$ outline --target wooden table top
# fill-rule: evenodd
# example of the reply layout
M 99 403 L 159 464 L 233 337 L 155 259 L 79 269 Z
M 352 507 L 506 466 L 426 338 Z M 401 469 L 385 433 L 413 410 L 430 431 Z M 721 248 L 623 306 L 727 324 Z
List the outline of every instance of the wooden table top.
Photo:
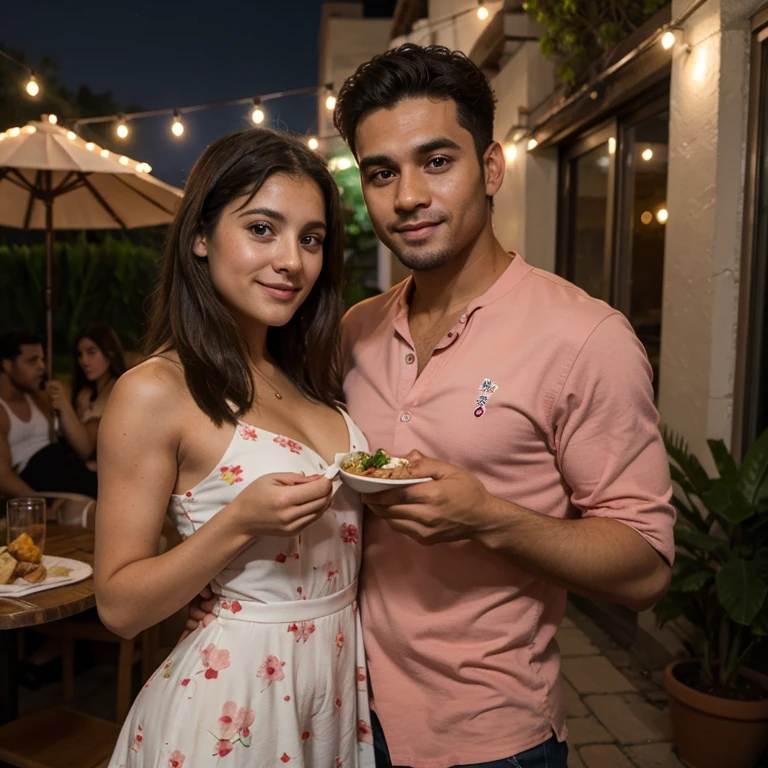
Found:
M 90 577 L 80 582 L 23 596 L 20 599 L 33 604 L 35 608 L 26 608 L 0 598 L 0 630 L 29 627 L 61 619 L 79 613 L 95 606 L 94 579 Z M 45 548 L 45 554 L 70 558 L 93 565 L 94 533 L 79 527 L 63 526 L 49 522 L 47 526 Z

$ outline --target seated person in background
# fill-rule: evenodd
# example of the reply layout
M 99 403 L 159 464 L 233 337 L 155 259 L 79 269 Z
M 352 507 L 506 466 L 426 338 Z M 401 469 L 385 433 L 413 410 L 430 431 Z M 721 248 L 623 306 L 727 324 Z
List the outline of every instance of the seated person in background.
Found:
M 126 369 L 124 350 L 117 335 L 107 323 L 95 323 L 84 329 L 76 339 L 74 354 L 72 397 L 70 401 L 65 383 L 54 380 L 47 382 L 46 389 L 54 409 L 59 411 L 62 426 L 72 450 L 91 468 L 95 469 L 95 462 L 90 461 L 95 453 L 99 422 L 116 380 Z
M 52 427 L 53 410 L 40 391 L 45 375 L 45 362 L 41 338 L 32 332 L 15 330 L 0 334 L 0 495 L 19 497 L 45 495 L 45 491 L 78 493 L 95 498 L 97 490 L 96 473 L 88 469 L 80 458 L 74 454 L 62 443 L 56 442 Z M 70 441 L 67 425 L 62 423 L 64 435 Z

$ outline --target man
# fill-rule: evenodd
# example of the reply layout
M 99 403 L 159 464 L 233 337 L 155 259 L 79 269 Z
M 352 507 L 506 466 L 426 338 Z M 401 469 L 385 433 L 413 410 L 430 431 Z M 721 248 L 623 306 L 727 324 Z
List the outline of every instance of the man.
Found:
M 41 398 L 41 387 L 45 377 L 45 364 L 42 341 L 36 334 L 25 331 L 9 331 L 0 335 L 0 495 L 19 497 L 45 495 L 45 492 L 69 492 L 95 497 L 97 488 L 96 473 L 87 469 L 83 462 L 61 443 L 54 440 L 51 422 L 52 411 L 49 404 Z
M 364 533 L 361 609 L 375 711 L 383 728 L 376 742 L 392 764 L 429 768 L 468 765 L 566 766 L 564 711 L 554 633 L 563 618 L 567 590 L 642 610 L 651 606 L 666 590 L 673 553 L 670 477 L 653 401 L 650 369 L 644 350 L 622 315 L 563 280 L 527 265 L 519 255 L 506 253 L 492 232 L 492 201 L 503 180 L 505 164 L 501 146 L 493 140 L 494 97 L 485 76 L 464 56 L 443 48 L 406 45 L 363 64 L 339 92 L 334 122 L 358 160 L 364 197 L 376 234 L 414 274 L 402 284 L 351 309 L 344 321 L 345 392 L 350 414 L 375 448 L 412 458 L 416 473 L 436 481 L 364 497 L 373 512 Z
M 502 147 L 493 140 L 494 97 L 486 78 L 463 54 L 406 44 L 361 66 L 339 92 L 334 123 L 358 160 L 364 197 L 376 234 L 414 274 L 400 285 L 351 309 L 343 321 L 344 387 L 350 414 L 365 433 L 372 448 L 411 458 L 415 474 L 435 481 L 364 497 L 372 512 L 364 530 L 361 611 L 373 701 L 378 765 L 420 768 L 478 767 L 565 768 L 568 753 L 555 632 L 564 615 L 567 591 L 645 610 L 666 590 L 673 554 L 671 486 L 645 352 L 623 316 L 562 279 L 528 266 L 520 255 L 507 253 L 492 233 L 492 200 L 502 183 L 505 165 Z

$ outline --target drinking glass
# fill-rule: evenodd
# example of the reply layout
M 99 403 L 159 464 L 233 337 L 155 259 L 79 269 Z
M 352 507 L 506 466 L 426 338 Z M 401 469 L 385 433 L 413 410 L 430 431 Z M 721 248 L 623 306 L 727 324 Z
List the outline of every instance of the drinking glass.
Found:
M 40 549 L 44 551 L 46 531 L 46 504 L 44 498 L 18 498 L 7 501 L 7 527 L 9 544 L 25 531 Z

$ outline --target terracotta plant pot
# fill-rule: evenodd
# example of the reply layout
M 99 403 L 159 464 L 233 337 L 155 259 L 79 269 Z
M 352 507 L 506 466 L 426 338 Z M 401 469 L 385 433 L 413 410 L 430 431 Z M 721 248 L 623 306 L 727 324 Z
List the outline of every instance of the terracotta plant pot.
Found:
M 754 768 L 768 742 L 768 699 L 757 701 L 736 701 L 702 693 L 682 683 L 675 677 L 674 670 L 681 666 L 697 663 L 689 660 L 678 660 L 668 665 L 665 670 L 664 682 L 669 698 L 670 713 L 679 759 L 691 768 Z M 760 684 L 768 691 L 768 677 L 744 668 L 740 674 Z

